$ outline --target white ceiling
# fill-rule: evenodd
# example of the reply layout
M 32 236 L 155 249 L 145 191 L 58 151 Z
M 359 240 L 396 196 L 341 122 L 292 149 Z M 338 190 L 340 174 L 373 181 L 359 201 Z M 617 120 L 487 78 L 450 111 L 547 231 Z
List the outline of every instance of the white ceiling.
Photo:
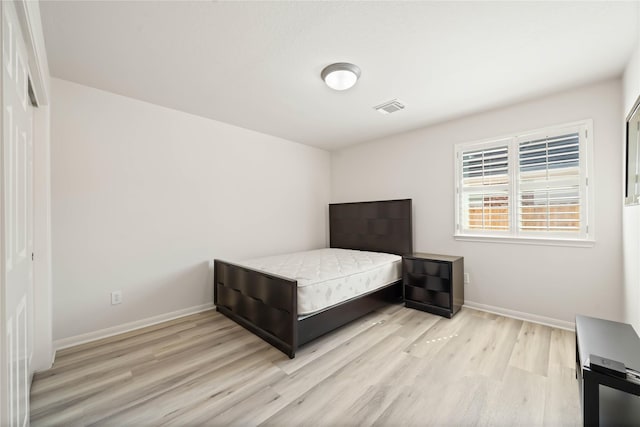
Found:
M 595 81 L 620 75 L 637 41 L 638 2 L 170 2 L 67 2 L 43 1 L 41 11 L 51 74 L 60 78 L 322 148 L 333 149 L 419 127 Z M 353 62 L 362 69 L 362 77 L 353 89 L 343 92 L 331 91 L 320 79 L 320 71 L 332 62 Z M 379 114 L 372 107 L 395 97 L 404 102 L 407 109 L 390 115 Z

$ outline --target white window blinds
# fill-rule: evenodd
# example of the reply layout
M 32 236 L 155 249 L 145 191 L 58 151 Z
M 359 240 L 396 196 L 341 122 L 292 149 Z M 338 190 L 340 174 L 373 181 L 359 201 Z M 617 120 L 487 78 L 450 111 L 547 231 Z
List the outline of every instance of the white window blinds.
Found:
M 518 142 L 519 190 L 518 194 L 519 230 L 526 232 L 558 232 L 579 233 L 581 224 L 581 200 L 580 141 L 579 132 Z
M 510 203 L 509 178 L 509 150 L 507 145 L 499 145 L 479 150 L 466 151 L 462 153 L 462 198 L 465 229 L 472 230 L 485 230 L 504 231 L 509 229 Z
M 591 238 L 588 221 L 590 217 L 588 179 L 587 139 L 590 122 L 582 122 L 480 143 L 460 144 L 456 146 L 457 167 L 456 172 L 456 235 L 587 240 Z

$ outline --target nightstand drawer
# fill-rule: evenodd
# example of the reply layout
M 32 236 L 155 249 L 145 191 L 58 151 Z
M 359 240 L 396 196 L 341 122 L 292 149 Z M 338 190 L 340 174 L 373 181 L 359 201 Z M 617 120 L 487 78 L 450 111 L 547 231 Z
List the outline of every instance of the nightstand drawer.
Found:
M 451 308 L 450 297 L 450 293 L 431 291 L 422 288 L 408 285 L 405 288 L 405 300 L 412 301 L 424 304 L 438 306 L 438 307 L 450 309 Z
M 450 283 L 449 279 L 437 277 L 421 274 L 415 274 L 408 271 L 408 283 L 414 286 L 423 288 L 431 291 L 446 292 L 450 292 Z
M 444 278 L 449 280 L 450 276 L 450 271 L 449 273 L 450 266 L 448 263 L 444 263 L 432 261 L 405 259 L 405 267 L 407 271 L 412 273 Z

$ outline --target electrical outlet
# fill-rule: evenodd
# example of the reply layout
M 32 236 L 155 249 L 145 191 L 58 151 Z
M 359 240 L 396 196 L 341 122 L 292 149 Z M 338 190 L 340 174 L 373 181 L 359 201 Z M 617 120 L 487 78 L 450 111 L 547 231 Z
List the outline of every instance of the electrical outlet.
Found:
M 464 284 L 469 284 L 470 282 L 470 278 L 469 273 L 464 273 Z
M 122 303 L 122 291 L 118 291 L 120 290 L 111 292 L 111 305 L 116 305 Z

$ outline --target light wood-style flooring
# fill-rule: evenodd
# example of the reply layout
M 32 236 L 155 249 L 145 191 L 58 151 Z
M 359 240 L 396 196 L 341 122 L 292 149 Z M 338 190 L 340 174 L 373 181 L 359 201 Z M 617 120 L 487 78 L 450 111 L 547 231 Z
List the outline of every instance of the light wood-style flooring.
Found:
M 293 360 L 213 310 L 57 352 L 53 368 L 35 376 L 31 396 L 31 421 L 33 426 L 49 425 L 174 426 L 201 425 L 452 425 L 551 425 L 581 425 L 578 385 L 575 376 L 575 335 L 571 332 L 464 308 L 452 320 L 396 305 L 379 310 L 303 347 Z

